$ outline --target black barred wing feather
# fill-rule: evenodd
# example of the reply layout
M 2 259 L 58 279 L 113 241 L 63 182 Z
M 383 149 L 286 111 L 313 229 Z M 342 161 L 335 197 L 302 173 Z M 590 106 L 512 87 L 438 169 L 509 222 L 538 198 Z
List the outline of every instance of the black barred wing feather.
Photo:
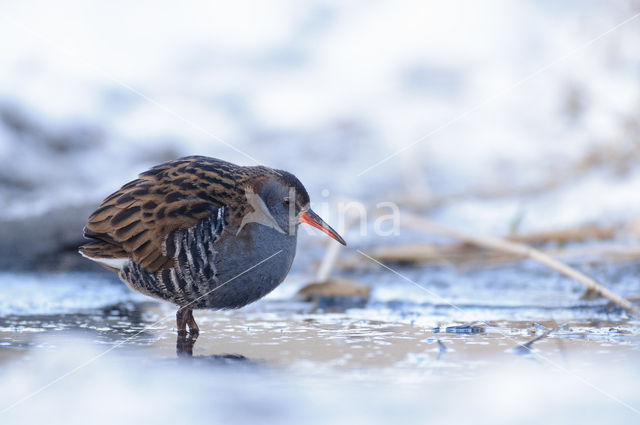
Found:
M 237 188 L 238 181 L 231 176 L 244 173 L 235 170 L 242 168 L 226 162 L 202 157 L 187 157 L 160 165 L 140 175 L 138 179 L 130 182 L 104 200 L 100 207 L 90 216 L 84 235 L 102 242 L 110 257 L 119 248 L 123 254 L 133 258 L 145 271 L 152 273 L 172 267 L 176 260 L 195 264 L 206 263 L 208 259 L 186 257 L 182 245 L 188 239 L 203 239 L 197 232 L 214 232 L 213 236 L 221 234 L 225 221 L 226 206 L 243 192 Z M 100 254 L 100 243 L 90 243 L 92 258 Z M 198 267 L 204 273 L 209 273 L 207 267 Z M 205 243 L 212 242 L 209 237 Z
M 124 265 L 120 273 L 122 278 L 136 289 L 145 294 L 174 302 L 180 305 L 191 304 L 193 308 L 206 307 L 206 289 L 210 283 L 216 281 L 215 259 L 216 251 L 213 245 L 219 238 L 224 226 L 224 207 L 220 207 L 217 212 L 202 220 L 196 226 L 186 229 L 178 229 L 168 235 L 163 244 L 163 251 L 167 257 L 174 258 L 172 267 L 165 268 L 155 273 L 150 273 L 137 262 L 130 262 Z

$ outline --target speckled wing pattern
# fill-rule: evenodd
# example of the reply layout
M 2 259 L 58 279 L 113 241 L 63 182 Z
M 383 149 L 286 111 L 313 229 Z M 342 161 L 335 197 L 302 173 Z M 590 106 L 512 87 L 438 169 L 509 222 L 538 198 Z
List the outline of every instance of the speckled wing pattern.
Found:
M 90 216 L 84 232 L 85 236 L 96 240 L 81 247 L 81 253 L 93 259 L 130 257 L 147 272 L 154 273 L 174 266 L 176 259 L 176 243 L 166 243 L 168 237 L 178 230 L 194 229 L 201 221 L 210 217 L 219 217 L 221 223 L 237 217 L 230 217 L 231 213 L 240 218 L 242 211 L 231 211 L 226 206 L 231 204 L 242 205 L 241 199 L 243 195 L 242 182 L 251 175 L 251 167 L 240 167 L 224 161 L 203 157 L 187 157 L 159 165 L 142 174 L 105 199 L 98 209 Z M 223 229 L 218 223 L 212 223 L 213 229 Z
M 156 272 L 147 272 L 138 262 L 130 261 L 125 263 L 119 273 L 120 277 L 131 286 L 140 292 L 182 305 L 192 304 L 193 308 L 203 307 L 207 305 L 207 296 L 209 292 L 218 282 L 215 258 L 217 254 L 214 244 L 219 238 L 225 226 L 224 217 L 225 207 L 217 208 L 217 213 L 201 220 L 196 226 L 185 229 L 179 229 L 174 231 L 167 236 L 163 245 L 163 252 L 170 258 L 174 258 L 173 265 Z

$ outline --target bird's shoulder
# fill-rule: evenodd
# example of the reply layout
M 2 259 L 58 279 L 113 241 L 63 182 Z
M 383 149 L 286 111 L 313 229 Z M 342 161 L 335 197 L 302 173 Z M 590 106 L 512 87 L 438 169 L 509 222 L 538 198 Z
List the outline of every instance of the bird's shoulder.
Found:
M 253 173 L 250 167 L 241 167 L 224 161 L 206 157 L 193 156 L 163 163 L 140 174 L 138 178 L 126 184 L 105 199 L 95 212 L 90 216 L 85 231 L 85 236 L 103 241 L 119 247 L 149 272 L 154 272 L 170 266 L 173 258 L 164 251 L 163 244 L 169 234 L 177 230 L 191 228 L 212 215 L 219 216 L 224 220 L 235 221 L 244 214 L 244 185 Z M 218 214 L 222 208 L 223 215 Z

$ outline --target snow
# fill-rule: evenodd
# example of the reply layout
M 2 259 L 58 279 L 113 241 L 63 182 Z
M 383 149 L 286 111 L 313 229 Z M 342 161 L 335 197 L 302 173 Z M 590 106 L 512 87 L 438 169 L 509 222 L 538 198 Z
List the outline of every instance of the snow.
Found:
M 116 278 L 100 277 L 93 274 L 72 273 L 60 274 L 10 273 L 0 273 L 0 285 L 3 289 L 0 293 L 0 312 L 3 317 L 11 315 L 49 315 L 69 313 L 99 308 L 123 302 L 146 300 L 144 296 L 133 292 Z
M 10 217 L 39 212 L 57 205 L 95 202 L 154 163 L 176 156 L 191 154 L 213 155 L 249 166 L 258 162 L 294 171 L 311 190 L 312 198 L 328 187 L 333 196 L 377 201 L 381 194 L 410 192 L 417 175 L 430 193 L 440 195 L 499 184 L 517 187 L 543 182 L 559 165 L 576 163 L 592 147 L 628 142 L 640 92 L 637 80 L 640 58 L 636 21 L 605 33 L 635 13 L 624 3 L 572 2 L 567 6 L 548 2 L 426 2 L 388 3 L 311 1 L 303 5 L 290 1 L 262 2 L 114 2 L 96 4 L 67 0 L 52 5 L 49 1 L 1 4 L 0 104 L 19 110 L 48 132 L 66 134 L 83 125 L 96 130 L 66 152 L 53 154 L 37 142 L 25 143 L 0 124 L 0 161 L 8 173 L 36 187 L 29 193 L 0 191 L 0 200 L 10 204 L 1 214 Z M 549 223 L 573 224 L 609 215 L 631 215 L 640 213 L 636 174 L 611 179 L 596 173 L 572 189 L 562 205 L 563 217 Z M 456 210 L 461 221 L 472 221 L 476 210 L 490 208 L 490 203 Z M 503 220 L 498 208 L 483 216 L 490 228 Z M 588 206 L 574 202 L 591 197 L 607 201 Z M 369 171 L 361 172 L 410 145 L 405 151 Z

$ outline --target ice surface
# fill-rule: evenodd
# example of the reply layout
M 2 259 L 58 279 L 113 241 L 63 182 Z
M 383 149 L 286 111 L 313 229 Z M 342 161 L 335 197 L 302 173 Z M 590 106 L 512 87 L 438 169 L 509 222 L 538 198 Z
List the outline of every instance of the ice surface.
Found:
M 293 172 L 306 184 L 316 207 L 331 224 L 337 222 L 336 201 L 357 199 L 369 208 L 369 230 L 379 201 L 455 199 L 429 211 L 432 218 L 469 231 L 504 235 L 517 220 L 522 232 L 571 226 L 587 222 L 614 223 L 639 216 L 638 121 L 640 58 L 638 20 L 607 32 L 636 12 L 628 2 L 471 1 L 457 2 L 305 2 L 113 1 L 102 4 L 68 0 L 1 3 L 0 19 L 0 219 L 37 216 L 49 210 L 95 203 L 155 163 L 186 154 L 211 155 L 248 166 L 260 162 Z M 174 328 L 175 308 L 137 295 L 116 279 L 94 274 L 0 273 L 0 412 L 0 423 L 346 423 L 461 423 L 486 419 L 494 423 L 638 423 L 638 320 L 601 300 L 579 300 L 583 286 L 531 262 L 491 269 L 457 269 L 453 267 L 397 267 L 423 289 L 379 268 L 342 273 L 372 286 L 372 297 L 366 307 L 330 310 L 291 298 L 313 273 L 311 261 L 321 258 L 325 246 L 304 232 L 294 270 L 285 283 L 265 299 L 238 311 L 195 313 L 202 330 L 190 358 L 180 351 Z M 638 264 L 591 264 L 576 259 L 576 267 L 601 280 L 621 296 L 637 295 Z M 381 239 L 351 227 L 344 234 L 351 246 L 363 249 L 425 237 L 408 231 Z M 550 329 L 554 332 L 532 345 L 533 353 L 521 347 Z M 477 333 L 446 332 L 453 327 L 483 329 Z
M 638 321 L 601 302 L 579 302 L 571 287 L 533 266 L 511 271 L 459 274 L 452 270 L 430 270 L 422 278 L 417 271 L 410 276 L 438 297 L 375 272 L 368 277 L 376 281 L 371 300 L 365 308 L 326 311 L 290 298 L 298 283 L 286 281 L 282 290 L 244 309 L 219 312 L 199 310 L 194 312 L 202 333 L 188 351 L 175 333 L 175 306 L 148 302 L 118 282 L 95 274 L 1 274 L 0 308 L 0 412 L 4 423 L 132 423 L 144 420 L 159 423 L 218 421 L 233 423 L 350 423 L 447 423 L 453 419 L 463 421 L 480 414 L 497 416 L 493 422 L 504 423 L 535 418 L 552 423 L 582 416 L 580 407 L 588 403 L 593 412 L 583 417 L 586 424 L 594 417 L 634 424 L 638 397 L 635 386 L 640 329 Z M 558 299 L 554 305 L 535 305 L 541 300 Z M 625 282 L 614 287 L 624 294 Z M 490 282 L 491 275 L 500 277 L 497 282 Z
M 542 422 L 556 424 L 577 420 L 585 424 L 594 424 L 604 420 L 619 423 L 636 423 L 638 395 L 633 384 L 638 371 L 625 369 L 628 364 L 613 364 L 608 370 L 583 368 L 584 358 L 573 358 L 569 369 L 548 367 L 508 353 L 502 353 L 476 364 L 475 378 L 451 379 L 450 374 L 456 371 L 461 352 L 449 352 L 439 361 L 435 352 L 408 355 L 402 362 L 402 371 L 377 368 L 354 370 L 338 379 L 324 368 L 301 363 L 292 367 L 274 369 L 240 358 L 201 357 L 190 362 L 158 359 L 144 362 L 144 368 L 129 354 L 99 356 L 104 352 L 95 347 L 83 345 L 81 340 L 68 340 L 57 354 L 41 353 L 23 364 L 29 369 L 3 369 L 1 376 L 4 383 L 0 392 L 4 407 L 34 393 L 67 371 L 75 371 L 68 376 L 3 413 L 6 423 L 14 424 L 63 421 L 68 424 L 99 424 L 152 422 L 160 424 L 199 422 L 245 424 L 327 424 L 385 424 L 397 422 L 409 424 L 466 422 L 489 416 L 495 424 Z M 87 366 L 77 370 L 77 366 L 93 359 Z M 68 401 L 73 400 L 73 409 L 69 408 Z
M 48 315 L 68 313 L 97 308 L 128 301 L 145 299 L 144 297 L 132 291 L 117 279 L 93 273 L 48 274 L 12 273 L 0 273 L 0 316 L 13 315 Z

